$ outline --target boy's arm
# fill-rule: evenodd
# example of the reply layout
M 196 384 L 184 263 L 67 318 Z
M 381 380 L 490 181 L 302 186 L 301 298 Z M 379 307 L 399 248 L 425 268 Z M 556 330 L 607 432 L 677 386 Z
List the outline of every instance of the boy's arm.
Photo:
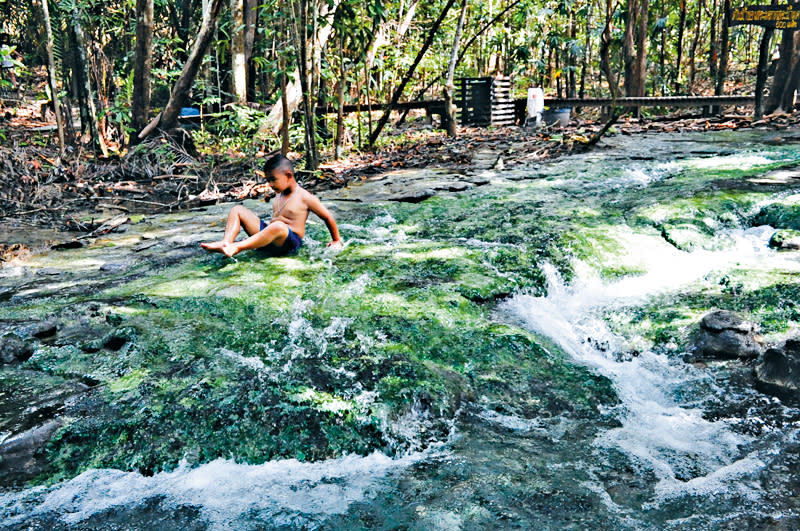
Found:
M 309 193 L 307 201 L 307 205 L 310 211 L 317 215 L 326 225 L 331 236 L 331 242 L 328 243 L 328 246 L 335 245 L 341 245 L 341 240 L 337 225 L 333 215 L 321 202 L 317 197 Z

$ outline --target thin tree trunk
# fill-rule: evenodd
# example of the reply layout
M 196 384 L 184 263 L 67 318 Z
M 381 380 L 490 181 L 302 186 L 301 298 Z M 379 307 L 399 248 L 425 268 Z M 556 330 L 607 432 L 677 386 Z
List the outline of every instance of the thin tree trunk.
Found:
M 91 88 L 86 43 L 80 19 L 80 14 L 76 7 L 72 13 L 72 26 L 77 52 L 77 63 L 79 70 L 81 81 L 79 87 L 84 97 L 84 103 L 86 107 L 88 123 L 86 124 L 93 146 L 99 149 L 104 157 L 108 157 L 108 151 L 104 140 L 97 127 L 97 115 Z
M 581 62 L 581 70 L 579 96 L 582 100 L 585 96 L 585 85 L 588 67 L 592 54 L 591 25 L 594 3 L 590 1 L 588 7 L 585 20 L 585 39 L 583 56 Z
M 358 149 L 361 150 L 363 145 L 362 138 L 362 113 L 361 106 L 362 90 L 362 86 L 361 81 L 357 81 L 357 85 L 356 89 L 357 99 L 356 103 L 357 107 L 357 139 Z
M 244 8 L 245 0 L 231 0 L 230 3 L 232 24 L 231 35 L 231 91 L 236 103 L 245 104 L 247 100 L 247 72 L 245 38 Z
M 371 73 L 367 69 L 366 63 L 364 63 L 365 94 L 365 98 L 367 109 L 367 136 L 368 140 L 371 137 L 373 129 L 372 116 L 371 95 L 370 91 L 372 78 Z
M 569 24 L 568 37 L 571 45 L 567 51 L 568 66 L 567 85 L 566 92 L 568 98 L 575 98 L 577 95 L 576 70 L 576 57 L 573 51 L 572 41 L 575 40 L 576 30 L 575 14 L 571 9 L 569 17 Z
M 440 15 L 434 23 L 429 32 L 422 46 L 415 59 L 398 86 L 395 90 L 391 100 L 380 119 L 375 129 L 371 134 L 369 140 L 370 145 L 374 145 L 383 128 L 388 120 L 394 108 L 398 102 L 408 82 L 430 46 L 442 22 L 455 2 L 455 0 L 448 0 Z
M 759 60 L 757 70 L 757 76 L 755 88 L 754 120 L 759 120 L 763 118 L 764 114 L 764 91 L 768 75 L 768 71 L 770 58 L 770 45 L 774 32 L 774 28 L 765 28 L 759 46 Z M 772 5 L 776 5 L 777 0 L 773 0 Z
M 216 23 L 223 0 L 211 0 L 208 9 L 204 14 L 203 21 L 186 63 L 180 76 L 173 87 L 169 100 L 162 112 L 147 125 L 139 134 L 140 140 L 148 135 L 157 127 L 163 130 L 168 130 L 175 127 L 181 109 L 188 100 L 190 90 L 199 69 L 208 46 L 214 34 Z
M 444 92 L 444 102 L 445 112 L 443 117 L 445 122 L 444 126 L 449 137 L 455 137 L 457 134 L 457 127 L 456 108 L 453 102 L 455 88 L 454 87 L 454 76 L 460 41 L 463 31 L 468 5 L 468 0 L 462 0 L 462 4 L 451 53 L 446 78 Z
M 613 100 L 618 97 L 619 91 L 618 78 L 611 64 L 610 49 L 613 37 L 612 36 L 613 10 L 612 0 L 606 0 L 606 23 L 601 36 L 600 61 L 602 70 L 606 77 Z
M 674 86 L 675 93 L 680 95 L 682 76 L 681 78 L 682 66 L 683 44 L 686 22 L 686 0 L 680 0 L 679 13 L 679 24 L 677 42 L 676 62 Z
M 705 0 L 700 0 L 697 9 L 697 17 L 694 37 L 692 41 L 691 51 L 689 55 L 692 60 L 690 61 L 689 84 L 689 92 L 693 92 L 696 73 L 696 61 L 693 59 L 697 57 L 696 53 L 700 39 L 701 31 L 702 12 L 703 14 Z
M 151 74 L 154 0 L 137 0 L 136 9 L 136 26 L 135 59 L 133 85 L 131 127 L 133 131 L 130 137 L 130 144 L 138 143 L 138 133 L 148 124 L 151 93 Z
M 344 61 L 343 44 L 344 37 L 340 36 L 338 40 L 338 50 L 340 73 L 340 77 L 337 86 L 337 100 L 338 104 L 337 115 L 337 124 L 335 142 L 335 158 L 340 159 L 343 155 L 344 121 L 344 100 L 346 77 L 346 73 Z
M 298 62 L 303 108 L 306 156 L 306 170 L 315 171 L 318 167 L 319 159 L 316 141 L 316 129 L 313 96 L 314 85 L 313 81 L 313 48 L 309 50 L 309 37 L 308 33 L 309 18 L 314 18 L 315 11 L 312 5 L 310 14 L 308 0 L 300 0 L 298 1 L 290 1 L 293 15 L 293 19 L 291 24 L 295 47 L 299 52 Z M 317 0 L 311 0 L 312 4 Z
M 176 29 L 176 33 L 181 42 L 180 50 L 176 53 L 178 60 L 184 62 L 188 59 L 188 54 L 189 29 L 191 25 L 191 19 L 194 5 L 192 0 L 181 0 L 179 4 L 180 10 L 180 21 L 177 25 Z
M 628 5 L 628 14 L 626 22 L 622 46 L 624 63 L 624 84 L 626 96 L 632 97 L 636 95 L 636 55 L 635 46 L 636 14 L 638 10 L 638 0 L 629 0 Z
M 665 65 L 666 61 L 667 47 L 668 26 L 665 26 L 661 31 L 660 39 L 659 62 L 659 92 L 662 96 L 666 95 L 665 91 L 668 85 L 666 78 L 666 70 Z M 663 19 L 667 19 L 666 0 L 661 0 L 660 5 L 660 17 Z M 656 93 L 655 79 L 652 93 L 654 96 Z
M 634 96 L 642 97 L 645 96 L 647 67 L 647 56 L 648 20 L 649 0 L 639 0 L 639 10 L 637 18 L 638 33 L 637 38 L 636 62 L 635 64 L 636 88 Z
M 61 113 L 61 107 L 58 95 L 59 92 L 56 80 L 55 68 L 53 36 L 50 17 L 49 13 L 48 0 L 42 0 L 42 5 L 46 34 L 46 44 L 48 63 L 48 83 L 50 88 L 56 122 L 57 126 L 59 143 L 59 155 L 63 157 L 65 150 L 65 139 L 63 119 Z
M 713 0 L 710 16 L 711 16 L 710 23 L 710 40 L 708 60 L 709 66 L 709 76 L 712 81 L 716 80 L 717 75 L 718 63 L 717 34 L 717 27 L 718 23 L 717 14 L 717 0 Z
M 722 27 L 721 31 L 719 64 L 715 86 L 715 95 L 720 95 L 724 94 L 724 86 L 728 73 L 729 45 L 729 33 L 728 18 L 726 14 L 730 11 L 730 0 L 724 0 L 723 7 Z M 720 114 L 720 106 L 713 106 L 712 114 Z
M 244 9 L 243 18 L 245 27 L 244 30 L 244 44 L 246 72 L 246 83 L 247 101 L 252 101 L 255 97 L 255 88 L 256 70 L 252 58 L 256 36 L 256 27 L 258 20 L 257 13 L 258 15 L 258 0 L 244 0 Z

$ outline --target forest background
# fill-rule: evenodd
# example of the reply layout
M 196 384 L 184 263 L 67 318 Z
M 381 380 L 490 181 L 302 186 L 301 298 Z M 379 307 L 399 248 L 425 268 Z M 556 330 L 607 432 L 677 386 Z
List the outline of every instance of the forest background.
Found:
M 793 111 L 795 90 L 800 82 L 800 32 L 729 23 L 731 0 L 272 0 L 262 3 L 253 0 L 34 0 L 27 2 L 1 0 L 3 38 L 20 60 L 16 71 L 29 99 L 37 101 L 43 118 L 54 116 L 58 126 L 37 128 L 35 137 L 13 135 L 11 120 L 26 96 L 6 75 L 0 80 L 5 124 L 0 121 L 0 137 L 5 145 L 5 174 L 0 181 L 0 214 L 53 213 L 69 189 L 95 199 L 105 197 L 91 181 L 112 182 L 105 195 L 160 185 L 176 196 L 218 198 L 219 169 L 235 159 L 247 163 L 229 169 L 228 174 L 255 169 L 259 158 L 277 149 L 303 159 L 308 179 L 325 179 L 319 163 L 411 142 L 447 144 L 445 138 L 402 134 L 399 123 L 425 118 L 391 111 L 401 101 L 442 99 L 446 103 L 441 125 L 452 136 L 459 134 L 452 105 L 454 78 L 507 75 L 512 81 L 512 97 L 524 97 L 528 87 L 542 87 L 548 97 L 592 97 L 765 94 L 752 116 L 755 121 L 765 114 Z M 173 132 L 187 107 L 210 119 L 180 136 Z M 48 185 L 59 182 L 63 185 L 45 203 L 31 199 Z M 265 187 L 253 182 L 238 191 L 240 197 L 264 192 Z M 22 147 L 41 149 L 38 162 L 18 152 Z M 668 108 L 639 109 L 647 117 L 669 112 Z M 178 204 L 151 200 L 151 207 Z M 356 106 L 357 112 L 344 113 L 345 106 Z M 591 114 L 581 123 L 593 123 Z

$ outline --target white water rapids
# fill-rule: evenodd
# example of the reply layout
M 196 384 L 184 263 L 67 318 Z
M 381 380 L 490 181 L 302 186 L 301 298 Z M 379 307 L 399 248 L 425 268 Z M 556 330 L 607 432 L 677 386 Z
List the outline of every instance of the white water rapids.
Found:
M 655 242 L 637 250 L 649 261 L 649 273 L 606 284 L 585 270 L 571 285 L 565 286 L 552 267 L 548 268 L 548 296 L 519 295 L 504 303 L 498 311 L 508 319 L 522 323 L 527 329 L 551 339 L 579 363 L 591 367 L 612 381 L 621 401 L 618 416 L 621 426 L 604 432 L 593 442 L 597 450 L 613 448 L 622 452 L 641 468 L 652 473 L 656 477 L 654 507 L 665 500 L 685 495 L 736 495 L 755 500 L 759 497 L 759 488 L 751 478 L 764 465 L 758 457 L 742 452 L 741 447 L 750 441 L 747 437 L 733 432 L 724 421 L 711 422 L 703 418 L 703 410 L 682 403 L 676 395 L 681 386 L 692 385 L 707 378 L 701 371 L 679 359 L 647 350 L 628 361 L 615 360 L 614 352 L 624 352 L 629 338 L 618 337 L 610 331 L 600 314 L 639 305 L 654 296 L 680 292 L 681 288 L 705 282 L 712 272 L 725 272 L 737 267 L 746 270 L 800 270 L 800 261 L 795 254 L 782 254 L 769 249 L 767 243 L 773 230 L 767 226 L 730 232 L 731 245 L 720 251 L 699 250 L 689 253 Z
M 138 473 L 108 469 L 90 470 L 54 488 L 39 487 L 16 493 L 0 494 L 0 507 L 13 516 L 0 525 L 24 525 L 26 520 L 40 515 L 57 514 L 62 523 L 68 525 L 78 524 L 100 513 L 141 506 L 150 500 L 163 500 L 160 505 L 170 508 L 195 507 L 210 530 L 253 529 L 258 523 L 278 527 L 309 528 L 317 518 L 345 513 L 350 505 L 370 496 L 388 476 L 432 455 L 431 450 L 393 459 L 377 452 L 364 457 L 352 455 L 315 463 L 302 463 L 294 459 L 270 461 L 260 465 L 249 465 L 221 459 L 193 468 L 181 464 L 176 470 L 146 477 Z

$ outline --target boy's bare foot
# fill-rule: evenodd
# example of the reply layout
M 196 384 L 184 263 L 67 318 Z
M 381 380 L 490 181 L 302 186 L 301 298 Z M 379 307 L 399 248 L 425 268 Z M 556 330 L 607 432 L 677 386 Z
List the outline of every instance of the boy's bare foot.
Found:
M 212 252 L 222 252 L 223 247 L 228 243 L 221 240 L 214 242 L 205 242 L 200 244 L 201 247 L 206 250 Z
M 232 243 L 225 243 L 220 251 L 228 257 L 233 257 L 233 255 L 237 254 L 240 250 L 238 246 Z

